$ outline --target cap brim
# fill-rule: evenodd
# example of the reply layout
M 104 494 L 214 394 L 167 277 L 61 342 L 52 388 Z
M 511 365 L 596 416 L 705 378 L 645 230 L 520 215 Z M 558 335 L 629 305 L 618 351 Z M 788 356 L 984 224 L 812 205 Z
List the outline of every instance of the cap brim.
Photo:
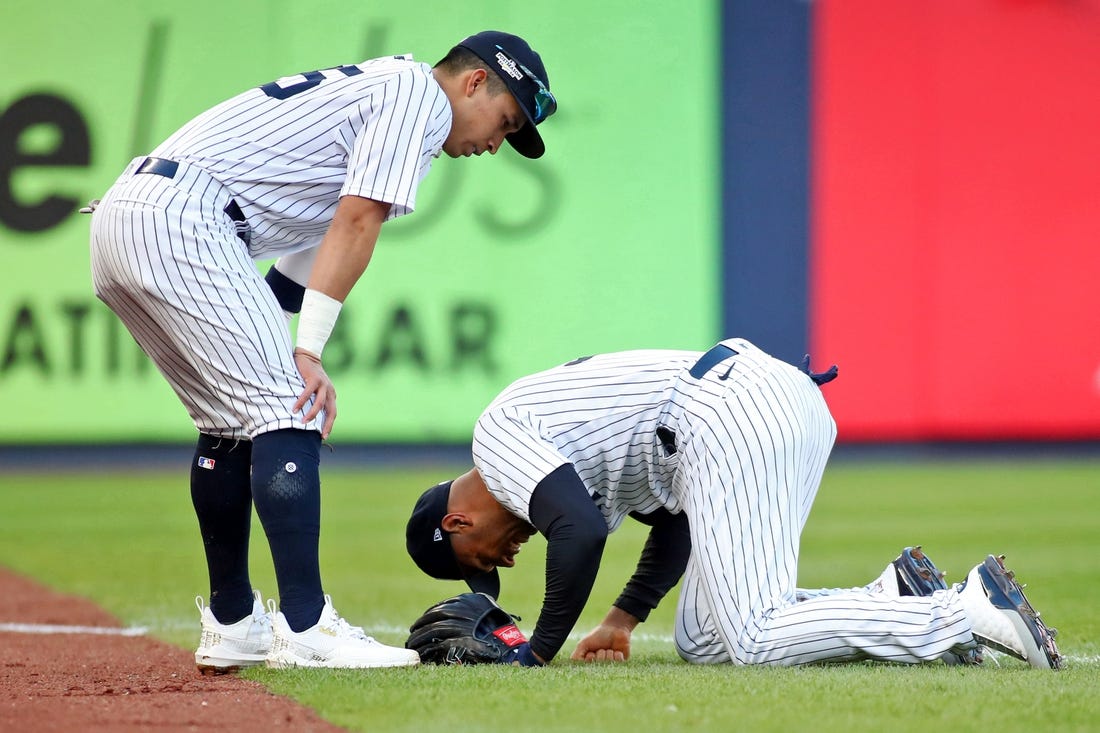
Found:
M 467 584 L 473 592 L 485 593 L 495 599 L 499 599 L 500 585 L 500 581 L 498 572 L 496 568 L 488 572 L 465 578 Z
M 545 153 L 545 145 L 538 131 L 534 121 L 523 111 L 528 122 L 517 131 L 506 136 L 507 142 L 519 153 L 525 157 L 532 159 L 540 158 Z M 519 104 L 521 111 L 524 105 Z

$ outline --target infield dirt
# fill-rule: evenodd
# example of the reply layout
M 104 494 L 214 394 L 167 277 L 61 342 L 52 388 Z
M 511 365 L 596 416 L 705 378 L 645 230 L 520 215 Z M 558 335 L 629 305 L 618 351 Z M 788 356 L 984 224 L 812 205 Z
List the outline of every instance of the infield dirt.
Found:
M 316 713 L 287 698 L 274 695 L 258 683 L 231 675 L 203 676 L 196 670 L 192 652 L 147 637 L 89 633 L 31 633 L 0 630 L 0 730 L 24 733 L 90 731 L 133 733 L 140 731 L 302 731 L 329 733 L 345 730 L 320 719 Z M 120 629 L 119 621 L 86 599 L 57 593 L 0 566 L 0 625 L 33 627 L 39 625 Z

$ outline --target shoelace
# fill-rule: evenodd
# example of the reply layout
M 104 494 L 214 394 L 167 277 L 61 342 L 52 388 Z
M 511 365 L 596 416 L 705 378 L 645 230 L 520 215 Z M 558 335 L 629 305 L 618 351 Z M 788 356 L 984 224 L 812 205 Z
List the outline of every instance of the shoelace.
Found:
M 371 642 L 375 641 L 372 636 L 367 635 L 362 627 L 354 626 L 345 620 L 336 610 L 333 605 L 333 611 L 336 618 L 335 625 L 341 635 L 345 634 L 364 641 Z M 331 596 L 325 594 L 325 600 L 327 605 L 332 606 Z
M 264 607 L 257 594 L 253 595 L 259 603 L 260 607 L 258 612 L 255 603 L 250 615 L 254 624 L 258 624 L 264 632 L 273 632 L 273 617 L 274 611 L 267 611 Z M 203 597 L 200 595 L 194 598 L 201 617 L 206 607 Z M 272 599 L 271 604 L 275 603 Z
M 336 610 L 332 603 L 331 598 L 327 593 L 324 597 L 327 605 L 332 606 L 335 618 L 334 626 L 338 634 L 351 636 L 372 643 L 377 643 L 374 638 L 366 634 L 362 627 L 354 626 L 345 620 Z M 267 613 L 263 615 L 263 619 L 262 623 L 273 630 L 273 620 L 277 611 L 277 605 L 274 599 L 268 599 L 267 604 Z
M 342 635 L 347 635 L 365 641 L 373 641 L 372 637 L 367 636 L 363 627 L 354 626 L 338 615 L 336 624 Z
M 267 613 L 262 613 L 258 615 L 253 611 L 253 621 L 260 626 L 263 631 L 273 632 L 273 623 L 272 616 Z

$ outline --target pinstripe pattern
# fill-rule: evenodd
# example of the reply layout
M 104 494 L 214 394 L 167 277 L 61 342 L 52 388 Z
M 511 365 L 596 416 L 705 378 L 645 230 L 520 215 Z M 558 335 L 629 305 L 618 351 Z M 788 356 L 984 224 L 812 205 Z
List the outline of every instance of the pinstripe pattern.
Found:
M 407 57 L 389 57 L 293 77 L 246 91 L 196 117 L 153 151 L 153 156 L 179 162 L 175 177 L 133 173 L 143 159 L 134 160 L 103 198 L 93 215 L 91 241 L 92 276 L 97 296 L 115 311 L 179 396 L 200 432 L 238 439 L 285 428 L 320 430 L 323 414 L 306 425 L 291 410 L 304 385 L 292 358 L 292 346 L 284 315 L 252 261 L 316 248 L 331 223 L 340 195 L 351 194 L 392 204 L 388 219 L 413 211 L 418 185 L 442 149 L 452 122 L 450 103 L 428 67 Z M 241 207 L 252 233 L 247 246 L 237 235 L 235 224 L 222 209 L 232 200 Z
M 171 385 L 201 432 L 216 436 L 240 438 L 283 428 L 318 429 L 317 419 L 307 425 L 291 415 L 291 408 L 303 386 L 293 360 L 290 338 L 280 305 L 254 266 L 229 217 L 221 209 L 229 201 L 229 193 L 201 170 L 183 165 L 174 180 L 154 175 L 130 175 L 141 159 L 134 161 L 92 215 L 92 277 L 96 293 L 120 318 Z
M 417 187 L 441 149 L 451 127 L 451 108 L 429 65 L 412 61 L 410 57 L 386 57 L 343 68 L 362 71 L 351 75 L 334 68 L 319 72 L 325 79 L 314 87 L 281 100 L 269 96 L 260 88 L 250 89 L 196 117 L 154 150 L 152 156 L 188 162 L 202 169 L 229 189 L 252 227 L 251 253 L 254 259 L 269 258 L 318 244 L 330 224 L 339 196 L 351 194 L 392 204 L 389 220 L 414 210 Z M 282 88 L 303 80 L 301 76 L 279 80 Z
M 531 494 L 537 482 L 563 463 L 571 462 L 612 529 L 617 528 L 629 511 L 648 513 L 661 506 L 678 512 L 681 504 L 671 491 L 676 459 L 665 457 L 655 441 L 654 431 L 668 413 L 677 377 L 697 359 L 699 353 L 649 350 L 600 355 L 576 364 L 562 366 L 520 379 L 505 390 L 487 408 L 474 426 L 473 461 L 495 497 L 511 512 L 527 520 Z
M 696 380 L 688 373 L 699 352 L 637 351 L 598 356 L 519 379 L 487 407 L 474 428 L 473 459 L 489 490 L 511 512 L 527 520 L 532 490 L 546 474 L 571 461 L 613 531 L 631 511 L 649 512 L 660 506 L 688 514 L 693 549 L 678 605 L 675 640 L 682 657 L 696 663 L 789 664 L 869 658 L 912 662 L 937 659 L 954 646 L 972 642 L 970 627 L 953 589 L 927 598 L 896 598 L 862 589 L 823 593 L 795 603 L 799 542 L 836 435 L 835 424 L 816 385 L 796 368 L 770 357 L 742 339 L 722 342 L 738 352 Z M 677 452 L 668 457 L 655 434 L 658 425 L 674 430 Z

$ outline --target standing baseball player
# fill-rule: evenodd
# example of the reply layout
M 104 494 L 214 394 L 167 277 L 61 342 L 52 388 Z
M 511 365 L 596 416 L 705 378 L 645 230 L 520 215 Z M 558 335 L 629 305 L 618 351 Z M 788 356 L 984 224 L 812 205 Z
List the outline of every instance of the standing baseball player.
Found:
M 488 30 L 464 39 L 433 67 L 403 55 L 304 73 L 255 87 L 199 115 L 145 157 L 133 160 L 100 202 L 92 202 L 91 263 L 95 292 L 121 319 L 185 404 L 199 432 L 191 473 L 191 493 L 204 543 L 210 582 L 210 606 L 197 599 L 203 628 L 195 659 L 201 670 L 219 672 L 266 662 L 270 666 L 363 667 L 417 664 L 416 654 L 380 644 L 341 618 L 322 588 L 318 559 L 320 511 L 319 448 L 336 420 L 336 392 L 322 365 L 322 354 L 344 300 L 368 264 L 383 223 L 414 211 L 419 184 L 442 151 L 453 157 L 496 153 L 506 140 L 526 158 L 540 158 L 545 146 L 536 127 L 557 109 L 543 62 L 521 37 Z M 278 583 L 279 611 L 252 589 L 247 562 L 251 508 L 253 503 L 269 542 Z M 258 275 L 254 260 L 280 257 L 266 279 Z M 296 343 L 292 343 L 284 314 L 300 311 Z
M 683 576 L 674 639 L 680 655 L 689 662 L 786 665 L 864 659 L 914 663 L 939 659 L 977 661 L 979 644 L 1004 650 L 1038 667 L 1055 668 L 1061 662 L 1052 638 L 999 560 L 990 556 L 960 585 L 949 589 L 919 548 L 909 548 L 866 588 L 810 591 L 796 588 L 799 541 L 835 438 L 835 424 L 818 388 L 837 373 L 811 374 L 775 359 L 742 339 L 729 339 L 706 351 L 630 351 L 583 358 L 515 381 L 492 402 L 475 423 L 472 471 L 428 490 L 418 499 L 407 527 L 407 550 L 420 568 L 434 578 L 465 579 L 473 590 L 498 596 L 498 566 L 511 567 L 520 548 L 536 530 L 547 538 L 545 599 L 530 641 L 506 658 L 528 666 L 548 662 L 559 652 L 590 595 L 606 538 L 628 516 L 652 526 L 636 571 L 602 623 L 580 641 L 572 656 L 576 660 L 623 660 L 629 657 L 631 632 Z

